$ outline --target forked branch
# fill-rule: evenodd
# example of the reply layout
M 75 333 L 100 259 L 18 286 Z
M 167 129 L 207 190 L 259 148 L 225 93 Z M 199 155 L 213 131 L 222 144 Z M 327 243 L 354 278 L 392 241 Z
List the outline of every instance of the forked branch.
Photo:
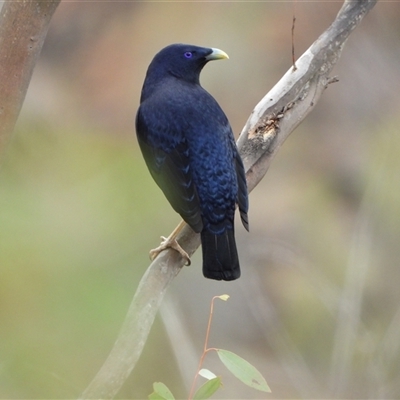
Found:
M 290 134 L 314 108 L 328 84 L 336 80 L 330 77 L 331 70 L 339 59 L 346 40 L 354 29 L 375 5 L 377 0 L 346 0 L 333 23 L 296 62 L 296 70 L 290 69 L 254 109 L 244 127 L 238 141 L 238 145 L 246 170 L 249 192 L 257 185 L 266 173 L 273 158 L 283 143 Z M 133 369 L 141 353 L 166 289 L 184 265 L 184 261 L 175 250 L 163 251 L 150 265 L 140 283 L 132 302 L 118 338 L 109 356 L 98 373 L 82 395 L 82 399 L 96 398 L 109 399 L 115 396 Z M 178 236 L 178 240 L 183 249 L 191 256 L 201 244 L 199 237 L 187 225 Z

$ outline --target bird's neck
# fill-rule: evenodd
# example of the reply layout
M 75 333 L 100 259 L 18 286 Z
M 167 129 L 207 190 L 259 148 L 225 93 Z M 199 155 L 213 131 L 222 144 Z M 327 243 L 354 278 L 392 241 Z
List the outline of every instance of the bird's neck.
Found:
M 176 91 L 179 91 L 179 88 L 194 86 L 200 86 L 199 77 L 190 80 L 181 78 L 181 76 L 171 73 L 161 75 L 147 74 L 143 87 L 141 95 L 141 102 L 153 94 L 161 89 L 164 91 L 169 89 L 167 88 L 172 88 Z

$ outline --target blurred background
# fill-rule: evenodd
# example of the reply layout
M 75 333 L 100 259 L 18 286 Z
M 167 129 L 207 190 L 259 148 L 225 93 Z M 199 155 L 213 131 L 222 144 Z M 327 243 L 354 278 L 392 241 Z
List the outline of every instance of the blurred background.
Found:
M 149 265 L 148 251 L 180 221 L 148 174 L 137 145 L 133 122 L 145 73 L 155 52 L 176 41 L 221 48 L 229 54 L 231 60 L 207 65 L 202 74 L 202 84 L 220 102 L 238 136 L 254 106 L 291 66 L 291 29 L 293 10 L 296 15 L 295 45 L 298 58 L 332 22 L 341 6 L 341 2 L 65 2 L 56 11 L 11 143 L 0 167 L 0 398 L 74 398 L 82 392 L 100 368 L 113 345 L 141 276 Z M 237 282 L 215 282 L 202 278 L 201 257 L 197 251 L 190 268 L 183 269 L 169 290 L 139 363 L 117 398 L 146 399 L 155 381 L 165 382 L 178 398 L 186 398 L 202 351 L 211 297 L 226 293 L 231 296 L 228 302 L 217 302 L 209 345 L 236 352 L 258 368 L 273 390 L 267 395 L 246 387 L 228 373 L 212 353 L 203 366 L 222 376 L 224 385 L 214 398 L 236 399 L 275 398 L 400 398 L 400 347 L 400 134 L 400 46 L 400 8 L 396 2 L 379 2 L 351 36 L 334 71 L 340 81 L 329 86 L 315 110 L 287 140 L 267 174 L 250 196 L 250 234 L 237 223 L 237 239 L 243 274 Z

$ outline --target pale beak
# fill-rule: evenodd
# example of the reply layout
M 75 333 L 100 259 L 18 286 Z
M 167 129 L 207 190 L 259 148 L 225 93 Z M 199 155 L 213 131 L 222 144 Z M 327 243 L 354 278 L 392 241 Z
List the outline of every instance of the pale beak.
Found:
M 205 57 L 208 61 L 212 60 L 229 59 L 229 57 L 225 52 L 221 50 L 216 48 L 211 48 L 212 52 L 207 56 Z

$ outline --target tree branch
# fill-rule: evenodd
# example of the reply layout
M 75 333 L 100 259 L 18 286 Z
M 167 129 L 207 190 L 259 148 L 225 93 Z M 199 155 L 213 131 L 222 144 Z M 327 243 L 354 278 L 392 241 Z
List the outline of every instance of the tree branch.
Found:
M 0 155 L 4 150 L 10 138 L 23 103 L 35 65 L 41 51 L 48 29 L 51 18 L 61 0 L 36 1 L 30 0 L 15 1 L 7 0 L 2 7 L 0 15 Z
M 376 0 L 346 0 L 333 23 L 296 62 L 297 70 L 290 69 L 275 86 L 257 105 L 248 119 L 238 140 L 238 147 L 245 166 L 249 192 L 257 185 L 266 173 L 273 158 L 285 140 L 315 106 L 328 84 L 336 80 L 329 77 L 330 72 L 340 57 L 344 44 L 351 33 L 376 3 Z M 109 356 L 98 373 L 82 395 L 81 399 L 98 398 L 113 398 L 117 393 L 133 369 L 140 355 L 167 287 L 183 266 L 185 262 L 175 250 L 169 250 L 161 253 L 151 264 L 141 281 L 132 302 L 118 338 Z M 178 241 L 188 254 L 192 255 L 200 245 L 199 235 L 196 234 L 186 225 L 178 237 Z

